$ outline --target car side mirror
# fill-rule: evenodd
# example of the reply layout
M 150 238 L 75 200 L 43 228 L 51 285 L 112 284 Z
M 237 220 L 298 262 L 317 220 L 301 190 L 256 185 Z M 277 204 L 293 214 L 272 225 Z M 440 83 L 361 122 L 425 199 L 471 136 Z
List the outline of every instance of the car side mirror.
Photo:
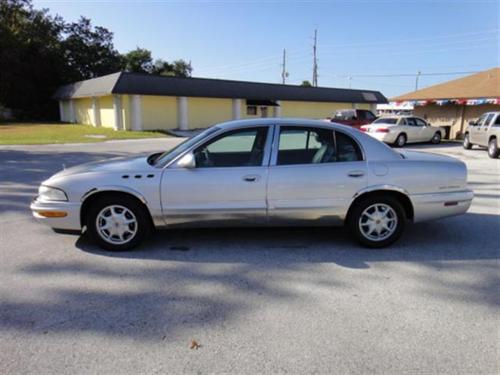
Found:
M 176 165 L 180 168 L 182 168 L 191 169 L 196 167 L 196 164 L 194 154 L 190 152 L 186 154 L 177 161 Z

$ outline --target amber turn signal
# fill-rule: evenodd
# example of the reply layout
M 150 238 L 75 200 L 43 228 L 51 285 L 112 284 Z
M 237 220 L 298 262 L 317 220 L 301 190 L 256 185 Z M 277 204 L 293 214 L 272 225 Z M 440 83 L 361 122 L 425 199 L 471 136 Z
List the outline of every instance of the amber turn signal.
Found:
M 63 211 L 40 211 L 37 213 L 41 216 L 49 218 L 57 218 L 66 217 L 67 215 L 67 213 Z

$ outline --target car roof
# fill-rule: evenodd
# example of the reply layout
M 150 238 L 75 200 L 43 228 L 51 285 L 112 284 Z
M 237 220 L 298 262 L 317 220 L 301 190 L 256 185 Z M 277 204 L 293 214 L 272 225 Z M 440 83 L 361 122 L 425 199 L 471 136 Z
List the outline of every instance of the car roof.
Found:
M 337 129 L 346 131 L 350 133 L 357 130 L 345 125 L 323 120 L 318 120 L 299 118 L 276 118 L 271 117 L 267 118 L 249 119 L 236 120 L 220 123 L 216 125 L 218 128 L 228 130 L 242 127 L 246 127 L 270 125 L 302 126 L 312 126 L 329 127 L 333 129 L 337 128 Z

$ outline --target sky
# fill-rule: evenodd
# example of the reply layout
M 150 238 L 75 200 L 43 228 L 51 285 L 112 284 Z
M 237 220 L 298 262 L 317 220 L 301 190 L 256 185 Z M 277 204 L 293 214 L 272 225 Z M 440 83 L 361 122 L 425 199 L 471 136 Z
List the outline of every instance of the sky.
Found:
M 389 97 L 415 90 L 416 73 L 420 71 L 419 88 L 461 77 L 469 73 L 499 66 L 500 54 L 499 22 L 500 0 L 433 0 L 269 1 L 208 1 L 196 0 L 174 1 L 113 1 L 48 1 L 34 0 L 35 8 L 48 8 L 51 14 L 59 14 L 67 21 L 75 21 L 81 16 L 89 17 L 94 25 L 104 26 L 114 33 L 114 46 L 122 53 L 138 47 L 150 49 L 155 58 L 161 58 L 169 61 L 182 58 L 192 63 L 194 77 L 201 77 L 281 83 L 283 49 L 286 49 L 287 84 L 299 84 L 304 80 L 312 80 L 314 30 L 317 29 L 318 84 L 327 87 L 347 87 L 378 90 Z

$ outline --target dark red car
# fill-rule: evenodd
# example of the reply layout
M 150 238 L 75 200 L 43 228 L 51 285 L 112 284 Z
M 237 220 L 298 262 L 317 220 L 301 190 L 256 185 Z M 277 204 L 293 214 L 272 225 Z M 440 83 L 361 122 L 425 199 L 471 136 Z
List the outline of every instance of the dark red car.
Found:
M 363 125 L 370 124 L 377 118 L 370 110 L 358 109 L 343 109 L 335 112 L 334 116 L 329 120 L 332 122 L 338 123 L 351 126 L 359 129 Z

